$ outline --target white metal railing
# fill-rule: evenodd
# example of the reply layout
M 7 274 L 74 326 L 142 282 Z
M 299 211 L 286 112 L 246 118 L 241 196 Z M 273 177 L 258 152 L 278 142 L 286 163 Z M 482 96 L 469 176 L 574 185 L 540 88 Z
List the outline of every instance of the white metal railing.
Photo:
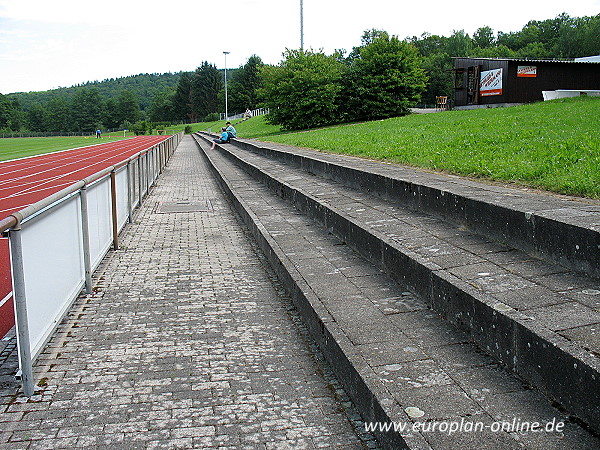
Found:
M 92 292 L 91 275 L 111 247 L 118 249 L 118 233 L 131 220 L 133 211 L 141 202 L 170 158 L 181 140 L 182 132 L 151 148 L 140 152 L 119 164 L 110 167 L 72 185 L 55 194 L 12 215 L 0 222 L 0 231 L 9 236 L 20 368 L 24 394 L 28 396 L 33 395 L 32 363 L 43 349 L 54 331 L 81 291 Z
M 258 108 L 258 109 L 251 110 L 249 116 L 245 113 L 241 113 L 233 115 L 229 115 L 229 117 L 227 117 L 225 113 L 220 113 L 220 120 L 233 120 L 237 119 L 248 118 L 262 115 L 270 113 L 268 108 Z

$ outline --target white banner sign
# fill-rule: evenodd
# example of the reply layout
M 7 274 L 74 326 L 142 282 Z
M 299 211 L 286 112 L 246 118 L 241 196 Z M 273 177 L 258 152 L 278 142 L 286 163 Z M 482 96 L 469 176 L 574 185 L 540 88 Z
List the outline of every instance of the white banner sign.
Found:
M 517 77 L 536 77 L 537 75 L 537 66 L 518 66 L 517 69 Z
M 500 69 L 495 69 L 481 72 L 480 90 L 480 94 L 482 97 L 485 96 L 502 95 L 502 68 L 498 68 Z

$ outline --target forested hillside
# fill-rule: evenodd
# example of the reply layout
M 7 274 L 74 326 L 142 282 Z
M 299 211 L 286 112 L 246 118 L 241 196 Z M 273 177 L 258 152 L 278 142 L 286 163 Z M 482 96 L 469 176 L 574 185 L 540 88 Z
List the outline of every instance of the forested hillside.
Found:
M 46 91 L 22 93 L 14 93 L 7 96 L 10 99 L 16 99 L 24 110 L 29 110 L 34 103 L 45 104 L 53 98 L 62 97 L 70 99 L 77 90 L 83 87 L 88 88 L 96 88 L 100 96 L 105 100 L 117 98 L 123 90 L 129 91 L 138 98 L 139 105 L 142 110 L 146 110 L 149 106 L 153 97 L 160 92 L 166 89 L 171 89 L 175 87 L 181 75 L 181 71 L 177 73 L 149 74 L 141 74 L 118 78 L 112 78 L 101 81 L 92 81 L 69 87 L 65 87 Z

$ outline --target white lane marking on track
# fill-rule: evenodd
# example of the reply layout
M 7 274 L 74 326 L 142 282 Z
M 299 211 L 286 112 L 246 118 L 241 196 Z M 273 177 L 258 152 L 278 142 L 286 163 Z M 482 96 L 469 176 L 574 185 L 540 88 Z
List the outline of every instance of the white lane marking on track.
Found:
M 12 291 L 4 297 L 5 298 L 0 301 L 0 307 L 2 307 L 12 296 Z

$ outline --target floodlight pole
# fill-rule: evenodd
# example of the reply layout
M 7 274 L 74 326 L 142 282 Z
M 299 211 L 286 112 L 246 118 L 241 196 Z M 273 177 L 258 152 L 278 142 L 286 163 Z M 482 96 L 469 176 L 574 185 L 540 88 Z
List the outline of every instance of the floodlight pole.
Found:
M 300 0 L 300 40 L 301 46 L 300 44 L 300 49 L 303 50 L 303 45 L 304 47 L 303 40 L 304 42 L 303 35 L 303 0 Z
M 224 51 L 225 63 L 225 112 L 225 118 L 227 121 L 228 117 L 228 102 L 227 83 L 227 55 L 231 52 Z

